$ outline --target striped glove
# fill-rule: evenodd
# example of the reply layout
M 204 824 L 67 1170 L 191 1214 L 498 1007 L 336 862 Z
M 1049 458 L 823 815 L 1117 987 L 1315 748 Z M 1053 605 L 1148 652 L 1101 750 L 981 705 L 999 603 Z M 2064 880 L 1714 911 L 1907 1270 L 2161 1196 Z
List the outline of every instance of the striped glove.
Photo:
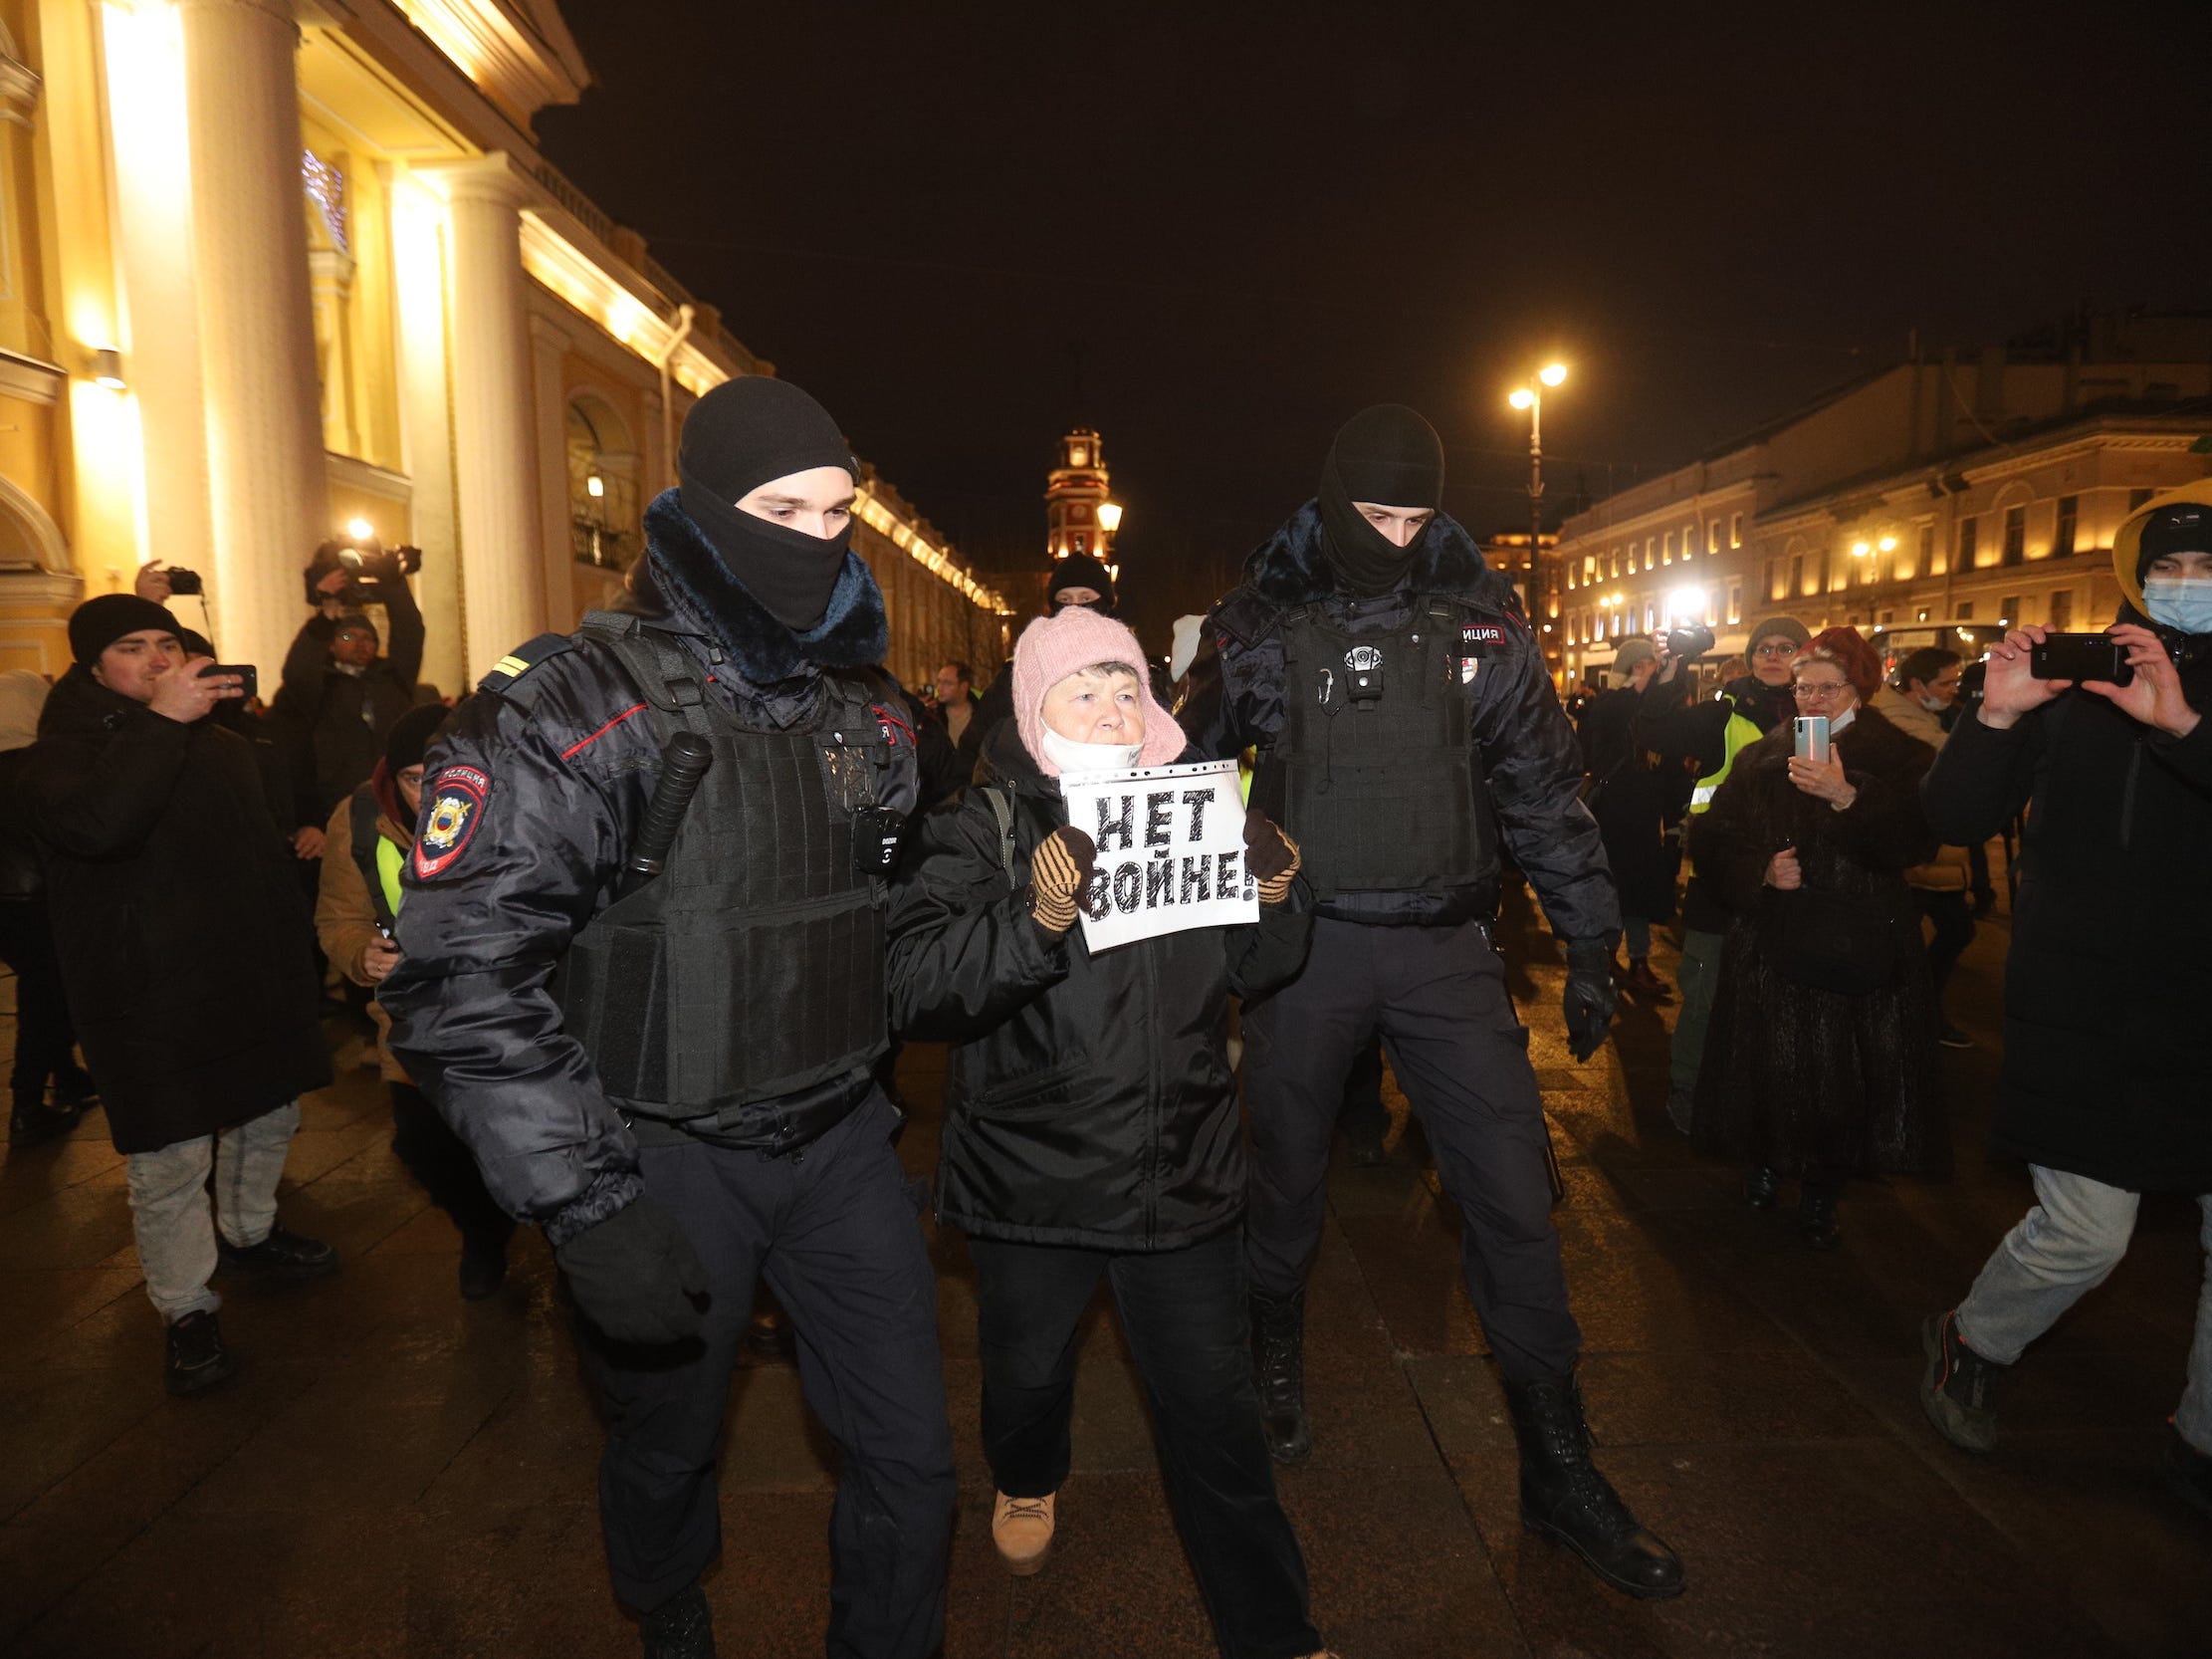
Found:
M 1245 864 L 1257 883 L 1261 903 L 1270 905 L 1281 904 L 1288 896 L 1292 880 L 1301 865 L 1301 855 L 1295 842 L 1257 808 L 1248 810 L 1244 827 Z
M 1071 827 L 1063 827 L 1041 841 L 1032 856 L 1030 908 L 1032 917 L 1047 934 L 1062 935 L 1073 925 L 1077 911 L 1076 898 L 1090 878 L 1096 859 L 1096 844 L 1086 832 Z

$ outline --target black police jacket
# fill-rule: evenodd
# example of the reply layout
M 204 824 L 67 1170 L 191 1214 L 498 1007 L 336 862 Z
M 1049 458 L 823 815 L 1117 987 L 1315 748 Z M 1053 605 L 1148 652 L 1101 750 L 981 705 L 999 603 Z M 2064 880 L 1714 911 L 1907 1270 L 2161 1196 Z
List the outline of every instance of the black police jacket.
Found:
M 1619 933 L 1620 909 L 1596 824 L 1579 799 L 1584 773 L 1575 735 L 1548 680 L 1541 654 L 1506 578 L 1488 570 L 1469 535 L 1441 514 L 1428 528 L 1424 549 L 1404 588 L 1376 598 L 1357 598 L 1339 592 L 1324 556 L 1320 510 L 1310 502 L 1246 559 L 1243 584 L 1217 604 L 1206 625 L 1220 660 L 1218 677 L 1198 688 L 1179 717 L 1197 749 L 1217 759 L 1268 744 L 1284 726 L 1284 658 L 1277 627 L 1288 611 L 1318 602 L 1333 624 L 1353 633 L 1390 634 L 1409 622 L 1417 596 L 1445 594 L 1500 630 L 1464 687 L 1470 703 L 1469 740 L 1482 786 L 1470 810 L 1484 814 L 1534 888 L 1556 933 L 1571 941 Z M 1490 915 L 1495 905 L 1495 854 L 1490 852 L 1476 885 L 1446 891 L 1345 893 L 1321 903 L 1318 913 L 1338 919 L 1399 925 L 1453 923 Z
M 981 783 L 1010 791 L 1015 839 L 1012 874 L 1006 871 L 997 816 L 981 786 L 930 814 L 918 828 L 893 897 L 889 975 L 894 1025 L 913 1038 L 952 1044 L 937 1186 L 938 1216 L 974 1235 L 1021 1242 L 1127 1251 L 1178 1249 L 1232 1226 L 1244 1208 L 1245 1164 L 1235 1087 L 1225 1053 L 1228 995 L 1254 996 L 1295 976 L 1303 964 L 1312 926 L 1302 880 L 1284 905 L 1263 908 L 1257 924 L 1187 930 L 1090 954 L 1077 927 L 1050 937 L 1028 914 L 1029 862 L 1036 845 L 1067 820 L 1056 782 L 1042 776 L 1008 719 L 985 740 Z
M 565 1031 L 552 982 L 569 942 L 608 902 L 659 776 L 660 746 L 645 694 L 611 650 L 584 635 L 545 636 L 522 647 L 457 712 L 427 756 L 423 819 L 401 882 L 407 894 L 397 922 L 401 961 L 378 995 L 393 1020 L 390 1049 L 476 1155 L 492 1196 L 513 1216 L 542 1223 L 554 1245 L 623 1208 L 640 1190 L 634 1134 L 607 1097 L 581 1045 Z M 755 723 L 789 728 L 815 715 L 823 670 L 878 664 L 888 635 L 881 595 L 858 557 L 849 557 L 823 624 L 802 640 L 773 618 L 726 575 L 669 490 L 647 510 L 647 555 L 632 571 L 624 609 L 674 637 L 714 695 Z M 892 746 L 877 781 L 876 800 L 903 813 L 918 796 L 912 735 L 901 710 L 881 711 Z M 866 1095 L 870 1072 L 863 1066 L 786 1099 L 785 1117 L 826 1127 Z

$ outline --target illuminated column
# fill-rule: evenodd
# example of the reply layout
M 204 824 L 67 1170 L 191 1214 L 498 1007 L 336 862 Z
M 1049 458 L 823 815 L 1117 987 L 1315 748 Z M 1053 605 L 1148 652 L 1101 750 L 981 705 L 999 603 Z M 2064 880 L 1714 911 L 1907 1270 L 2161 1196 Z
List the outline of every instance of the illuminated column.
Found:
M 544 630 L 567 630 L 578 618 L 567 471 L 565 360 L 569 343 L 564 333 L 549 319 L 534 315 L 528 320 L 533 348 L 533 411 L 539 466 L 539 506 L 547 613 Z
M 213 613 L 226 657 L 276 667 L 304 615 L 299 573 L 330 528 L 303 196 L 295 54 L 299 39 L 291 0 L 179 0 L 191 172 L 193 248 L 214 550 Z
M 468 673 L 478 677 L 509 650 L 549 627 L 537 434 L 533 411 L 533 360 L 518 217 L 528 193 L 502 154 L 434 169 L 449 204 L 452 259 L 452 401 Z

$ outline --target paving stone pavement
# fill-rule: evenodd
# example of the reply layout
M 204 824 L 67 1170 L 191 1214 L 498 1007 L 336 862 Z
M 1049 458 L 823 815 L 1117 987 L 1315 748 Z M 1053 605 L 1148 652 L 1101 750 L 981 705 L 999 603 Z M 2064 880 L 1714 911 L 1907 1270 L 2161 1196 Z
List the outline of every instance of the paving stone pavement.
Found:
M 2152 1465 L 2181 1381 L 2201 1262 L 2190 1205 L 2153 1199 L 2121 1270 L 2018 1367 L 1997 1455 L 1974 1462 L 1934 1440 L 1915 1402 L 1920 1315 L 1950 1303 L 2030 1198 L 2023 1172 L 1982 1154 L 1994 1068 L 2003 918 L 1988 926 L 1958 974 L 1955 1014 L 1980 1047 L 1946 1059 L 1957 1104 L 1958 1176 L 1852 1190 L 1840 1253 L 1804 1253 L 1787 1214 L 1749 1213 L 1731 1171 L 1697 1158 L 1662 1118 L 1667 1007 L 1626 1006 L 1615 1049 L 1577 1067 L 1558 1030 L 1558 955 L 1523 915 L 1507 935 L 1569 1191 L 1560 1213 L 1599 1456 L 1629 1500 L 1686 1558 L 1690 1592 L 1668 1604 L 1628 1603 L 1517 1526 L 1510 1431 L 1479 1326 L 1458 1284 L 1455 1217 L 1441 1204 L 1396 1093 L 1392 1163 L 1332 1174 L 1330 1220 L 1313 1279 L 1309 1385 L 1317 1451 L 1280 1486 L 1309 1557 L 1317 1622 L 1345 1659 L 1693 1655 L 2205 1655 L 2212 1652 L 2212 1528 L 2157 1487 Z M 332 1240 L 345 1260 L 337 1277 L 282 1292 L 233 1291 L 223 1319 L 244 1367 L 235 1385 L 188 1403 L 162 1392 L 158 1327 L 135 1271 L 121 1168 L 96 1113 L 69 1142 L 6 1156 L 0 1197 L 0 1652 L 68 1659 L 295 1656 L 621 1656 L 637 1639 L 608 1594 L 593 1515 L 597 1432 L 547 1252 L 530 1236 L 500 1297 L 468 1305 L 455 1295 L 456 1237 L 391 1158 L 381 1085 L 356 1069 L 308 1102 L 282 1200 L 287 1224 Z M 1214 1648 L 1161 1493 L 1141 1394 L 1110 1316 L 1095 1308 L 1086 1333 L 1060 1540 L 1046 1573 L 1012 1581 L 994 1560 L 980 1443 L 972 1271 L 959 1237 L 932 1233 L 962 1488 L 946 1650 L 953 1657 L 1206 1656 Z M 737 1375 L 724 1469 L 725 1552 L 709 1580 L 725 1656 L 820 1653 L 834 1452 L 805 1415 L 790 1368 L 764 1362 Z M 932 1167 L 943 1055 L 916 1047 L 901 1068 L 913 1114 L 900 1153 L 917 1173 Z

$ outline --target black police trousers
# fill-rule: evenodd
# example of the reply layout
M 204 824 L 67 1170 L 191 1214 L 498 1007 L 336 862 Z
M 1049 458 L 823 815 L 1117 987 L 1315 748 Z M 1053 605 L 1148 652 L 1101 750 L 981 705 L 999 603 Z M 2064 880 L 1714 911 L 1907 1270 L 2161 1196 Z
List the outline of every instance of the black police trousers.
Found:
M 645 1194 L 677 1214 L 707 1271 L 711 1298 L 704 1339 L 667 1354 L 610 1344 L 585 1327 L 608 1430 L 599 1476 L 602 1525 L 615 1593 L 629 1606 L 648 1611 L 687 1586 L 711 1560 L 722 1536 L 715 1463 L 737 1353 L 748 1328 L 758 1275 L 766 1278 L 790 1318 L 804 1398 L 843 1454 L 831 1525 L 832 1573 L 827 1653 L 857 1659 L 921 1659 L 941 1642 L 956 1482 L 936 1318 L 936 1285 L 919 1221 L 916 1197 L 888 1141 L 899 1114 L 877 1091 L 799 1154 L 771 1158 L 685 1139 L 640 1147 Z M 724 1650 L 748 1651 L 740 1631 Z
M 1252 1131 L 1245 1241 L 1248 1276 L 1256 1293 L 1282 1298 L 1300 1289 L 1320 1238 L 1331 1143 L 1350 1065 L 1376 1032 L 1430 1144 L 1443 1191 L 1463 1215 L 1461 1254 L 1466 1287 L 1503 1378 L 1517 1382 L 1565 1372 L 1579 1354 L 1580 1334 L 1569 1308 L 1547 1171 L 1541 1100 L 1522 1028 L 1506 992 L 1503 963 L 1477 923 L 1451 927 L 1385 927 L 1319 918 L 1305 966 L 1297 980 L 1244 1010 L 1243 1082 Z

